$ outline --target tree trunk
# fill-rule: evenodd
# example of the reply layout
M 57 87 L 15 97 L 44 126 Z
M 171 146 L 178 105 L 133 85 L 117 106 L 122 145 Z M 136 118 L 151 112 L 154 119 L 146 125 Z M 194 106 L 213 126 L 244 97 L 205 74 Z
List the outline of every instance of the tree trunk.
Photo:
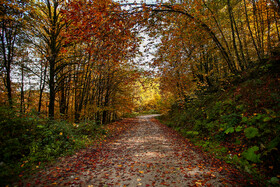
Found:
M 5 86 L 7 90 L 7 94 L 8 102 L 11 109 L 13 105 L 12 91 L 11 82 L 11 65 L 13 61 L 15 40 L 17 33 L 17 26 L 15 26 L 15 30 L 9 31 L 8 32 L 8 27 L 5 22 L 5 20 L 1 20 L 2 24 L 1 25 L 1 40 L 2 46 L 1 44 L 2 49 L 3 59 L 3 66 L 6 71 L 6 75 L 4 79 Z M 14 35 L 12 34 L 15 33 Z
M 60 100 L 59 105 L 60 113 L 64 119 L 64 117 L 66 109 L 66 97 L 65 93 L 66 95 L 65 90 L 65 81 L 63 80 L 61 85 L 60 88 L 60 98 L 59 102 Z
M 11 68 L 10 63 L 8 63 L 7 72 L 6 79 L 7 87 L 6 85 L 7 90 L 7 94 L 10 108 L 12 108 L 13 104 L 12 95 L 11 80 L 10 74 L 11 72 Z
M 22 61 L 21 68 L 21 95 L 20 99 L 21 97 L 20 102 L 20 112 L 23 113 L 25 112 L 24 99 L 24 68 L 23 63 Z
M 38 113 L 41 113 L 42 102 L 43 92 L 45 88 L 46 80 L 47 70 L 47 66 L 45 66 L 44 69 L 43 74 L 40 75 L 43 77 L 40 77 L 40 89 L 39 98 L 38 109 Z M 42 66 L 44 64 L 41 64 L 41 68 Z
M 49 117 L 52 121 L 54 119 L 55 101 L 55 71 L 54 73 L 55 65 L 55 60 L 53 59 L 48 62 L 50 62 L 49 83 L 49 93 L 50 91 L 49 96 Z
M 245 13 L 247 26 L 251 37 L 253 42 L 253 44 L 255 48 L 259 62 L 261 62 L 261 56 L 255 41 L 251 28 L 249 19 L 248 14 L 246 2 L 247 1 L 243 0 L 244 4 Z
M 236 29 L 236 34 L 238 39 L 240 51 L 242 58 L 242 63 L 240 60 L 240 64 L 239 64 L 241 68 L 242 71 L 247 68 L 247 63 L 244 53 L 243 45 L 241 40 L 237 25 L 235 20 L 232 21 L 234 21 L 235 31 Z
M 235 32 L 233 24 L 234 25 L 233 21 L 234 23 L 234 17 L 232 11 L 232 7 L 230 3 L 230 0 L 227 0 L 228 8 L 229 17 L 230 21 L 231 30 L 232 38 L 233 45 L 237 60 L 238 64 L 240 64 L 241 60 L 239 56 L 239 55 L 236 43 Z M 242 66 L 241 69 L 243 69 Z

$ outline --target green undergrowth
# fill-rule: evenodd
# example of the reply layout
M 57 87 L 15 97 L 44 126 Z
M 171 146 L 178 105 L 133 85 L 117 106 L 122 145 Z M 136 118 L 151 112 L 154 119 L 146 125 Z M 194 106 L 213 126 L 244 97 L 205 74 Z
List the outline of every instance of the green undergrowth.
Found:
M 190 99 L 186 99 L 184 103 L 175 103 L 170 111 L 168 115 L 161 117 L 162 122 L 168 126 L 173 128 L 194 143 L 199 146 L 204 150 L 216 156 L 216 157 L 234 165 L 240 169 L 256 177 L 259 181 L 271 186 L 275 186 L 279 185 L 280 173 L 280 113 L 280 100 L 279 75 L 267 67 L 263 66 L 251 76 L 247 76 L 245 80 L 238 83 L 232 84 L 226 90 L 222 90 L 210 93 L 209 92 L 199 93 L 197 98 Z
M 59 157 L 69 155 L 74 153 L 74 151 L 85 147 L 97 141 L 101 141 L 103 139 L 107 132 L 103 127 L 95 124 L 96 123 L 88 120 L 78 124 L 72 123 L 68 123 L 64 121 L 48 121 L 45 119 L 40 118 L 36 115 L 28 115 L 22 116 L 18 113 L 8 108 L 0 107 L 0 181 L 1 185 L 9 184 L 21 177 L 27 176 L 34 171 L 43 167 L 47 163 L 54 161 Z

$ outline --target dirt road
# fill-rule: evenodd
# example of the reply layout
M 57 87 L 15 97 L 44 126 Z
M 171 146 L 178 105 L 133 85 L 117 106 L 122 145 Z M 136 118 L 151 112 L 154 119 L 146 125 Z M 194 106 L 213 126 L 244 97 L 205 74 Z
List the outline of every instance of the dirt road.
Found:
M 229 168 L 225 165 L 221 166 L 219 161 L 208 157 L 187 141 L 186 141 L 174 131 L 161 124 L 150 115 L 136 118 L 130 121 L 134 126 L 112 141 L 105 143 L 101 149 L 90 148 L 82 151 L 71 157 L 62 159 L 58 164 L 38 173 L 29 182 L 31 186 L 85 186 L 89 187 L 102 186 L 199 186 L 243 186 L 240 182 L 245 180 L 233 169 Z

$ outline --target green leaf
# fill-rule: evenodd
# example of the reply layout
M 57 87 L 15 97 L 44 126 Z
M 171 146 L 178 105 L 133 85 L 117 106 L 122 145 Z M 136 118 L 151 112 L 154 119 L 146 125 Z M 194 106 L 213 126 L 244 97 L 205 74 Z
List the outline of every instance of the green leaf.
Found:
M 265 122 L 271 121 L 273 119 L 270 117 L 266 117 L 262 120 Z
M 273 177 L 268 181 L 272 184 L 279 184 L 279 179 L 277 177 Z
M 235 128 L 235 131 L 238 132 L 242 131 L 243 127 L 241 126 L 239 126 Z
M 259 136 L 259 132 L 257 128 L 251 127 L 249 127 L 244 130 L 245 136 L 249 139 L 256 137 L 258 134 Z
M 280 136 L 277 136 L 277 137 L 272 140 L 272 141 L 268 143 L 267 148 L 269 150 L 273 149 L 273 148 L 277 147 L 280 142 Z
M 255 154 L 255 152 L 259 150 L 259 147 L 258 146 L 254 146 L 250 148 L 242 153 L 243 157 L 246 159 L 255 163 L 259 163 L 260 161 L 260 154 Z
M 235 128 L 231 127 L 225 130 L 225 132 L 226 134 L 231 133 L 235 132 L 234 131 L 234 129 Z
M 246 123 L 248 120 L 248 118 L 246 117 L 242 117 L 242 121 L 240 122 Z
M 258 114 L 254 117 L 258 120 L 259 120 L 264 116 L 262 114 Z
M 199 134 L 199 132 L 195 131 L 186 131 L 188 132 L 184 132 L 185 136 L 189 137 L 193 137 Z

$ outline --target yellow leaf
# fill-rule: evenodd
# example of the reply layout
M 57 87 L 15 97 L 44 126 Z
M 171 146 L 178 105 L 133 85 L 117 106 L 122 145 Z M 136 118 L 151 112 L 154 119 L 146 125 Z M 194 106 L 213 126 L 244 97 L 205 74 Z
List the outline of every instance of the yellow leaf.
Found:
M 210 175 L 215 178 L 216 176 L 213 174 Z
M 145 172 L 143 171 L 139 171 L 139 173 L 143 174 Z
M 200 182 L 195 182 L 196 185 L 201 186 L 202 186 L 202 183 Z

